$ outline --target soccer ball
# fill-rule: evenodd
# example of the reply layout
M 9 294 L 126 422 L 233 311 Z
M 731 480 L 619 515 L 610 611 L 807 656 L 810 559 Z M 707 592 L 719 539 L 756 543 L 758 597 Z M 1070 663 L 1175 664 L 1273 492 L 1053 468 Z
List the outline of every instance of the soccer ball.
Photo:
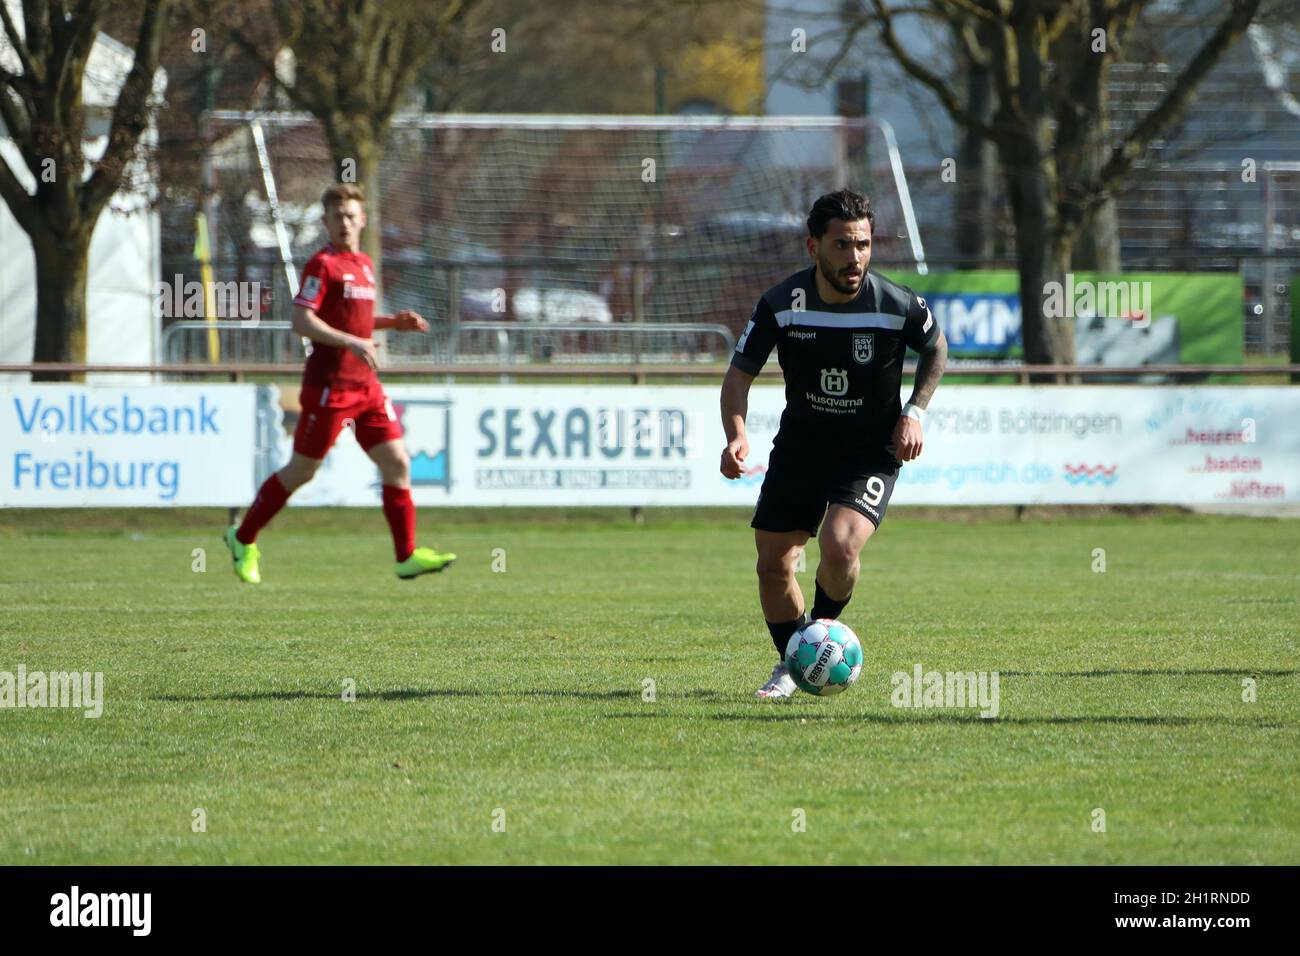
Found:
M 856 681 L 862 668 L 863 654 L 859 640 L 852 630 L 840 621 L 829 619 L 818 619 L 808 624 L 792 636 L 787 646 L 785 659 L 790 675 L 800 689 L 811 694 L 825 696 L 837 694 L 845 690 Z

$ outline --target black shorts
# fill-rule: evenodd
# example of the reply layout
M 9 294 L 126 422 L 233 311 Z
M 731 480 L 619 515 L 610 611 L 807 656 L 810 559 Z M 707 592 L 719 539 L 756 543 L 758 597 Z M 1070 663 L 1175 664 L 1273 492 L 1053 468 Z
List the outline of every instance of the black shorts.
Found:
M 778 443 L 774 446 L 751 524 L 757 530 L 779 533 L 804 530 L 814 537 L 830 504 L 842 504 L 862 514 L 878 528 L 883 519 L 898 475 L 899 463 L 886 455 L 866 460 L 850 461 L 835 453 L 783 446 Z

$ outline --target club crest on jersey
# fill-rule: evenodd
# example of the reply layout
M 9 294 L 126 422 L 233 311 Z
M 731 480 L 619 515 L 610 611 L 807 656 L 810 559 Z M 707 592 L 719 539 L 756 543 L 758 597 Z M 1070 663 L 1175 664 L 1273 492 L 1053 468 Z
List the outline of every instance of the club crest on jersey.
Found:
M 860 364 L 867 364 L 871 362 L 874 356 L 874 333 L 854 333 L 852 340 L 853 359 Z
M 827 396 L 843 396 L 848 390 L 848 374 L 846 369 L 831 369 L 821 369 L 821 389 Z

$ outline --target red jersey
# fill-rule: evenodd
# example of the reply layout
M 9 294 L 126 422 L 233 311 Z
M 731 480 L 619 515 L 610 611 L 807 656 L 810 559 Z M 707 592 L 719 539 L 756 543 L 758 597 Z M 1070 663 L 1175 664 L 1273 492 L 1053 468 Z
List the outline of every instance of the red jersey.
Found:
M 329 244 L 314 255 L 304 268 L 301 288 L 293 304 L 310 309 L 331 327 L 363 339 L 372 338 L 376 292 L 372 262 L 365 253 L 341 251 Z M 377 382 L 375 372 L 348 350 L 314 342 L 304 370 L 303 387 L 323 387 L 338 391 L 368 388 Z

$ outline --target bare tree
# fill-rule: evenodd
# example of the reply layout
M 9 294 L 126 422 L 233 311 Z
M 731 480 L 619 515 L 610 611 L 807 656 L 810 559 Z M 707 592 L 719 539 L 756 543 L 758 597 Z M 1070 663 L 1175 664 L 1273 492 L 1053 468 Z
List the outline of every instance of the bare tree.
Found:
M 295 106 L 313 114 L 322 126 L 338 177 L 363 184 L 367 192 L 368 227 L 362 234 L 363 250 L 374 260 L 377 281 L 381 281 L 381 241 L 382 237 L 380 163 L 391 121 L 426 65 L 445 57 L 477 0 L 441 0 L 425 3 L 372 0 L 298 0 L 294 2 L 231 0 L 187 0 L 187 8 L 213 33 L 227 38 L 256 60 Z M 292 51 L 294 64 L 291 76 L 278 59 L 284 50 Z
M 1016 227 L 1016 253 L 1021 295 L 1025 357 L 1030 364 L 1074 362 L 1073 322 L 1043 315 L 1046 283 L 1064 281 L 1081 236 L 1155 138 L 1181 116 L 1198 84 L 1248 26 L 1263 0 L 1228 0 L 1225 12 L 1178 72 L 1172 72 L 1162 99 L 1112 146 L 1107 144 L 1107 76 L 1142 13 L 1154 0 L 931 0 L 927 7 L 899 7 L 881 0 L 866 0 L 847 25 L 854 37 L 873 29 L 886 49 L 908 74 L 930 88 L 957 125 L 994 144 Z M 898 39 L 895 19 L 905 13 L 918 13 L 945 21 L 964 44 L 971 61 L 992 66 L 996 104 L 990 116 L 981 116 L 954 91 L 962 88 L 917 59 Z
M 35 259 L 37 288 L 34 362 L 84 362 L 86 358 L 86 291 L 90 242 L 96 222 L 113 194 L 117 192 L 149 120 L 149 100 L 159 59 L 160 40 L 172 0 L 141 0 L 133 64 L 118 93 L 103 153 L 94 163 L 88 163 L 84 152 L 87 118 L 83 100 L 83 77 L 109 0 L 79 0 L 71 10 L 64 0 L 23 0 L 21 28 L 0 0 L 0 22 L 20 66 L 16 73 L 0 67 L 0 117 L 36 186 L 29 193 L 7 161 L 0 157 L 0 195 L 32 242 Z M 35 380 L 57 380 L 67 376 L 37 372 Z

